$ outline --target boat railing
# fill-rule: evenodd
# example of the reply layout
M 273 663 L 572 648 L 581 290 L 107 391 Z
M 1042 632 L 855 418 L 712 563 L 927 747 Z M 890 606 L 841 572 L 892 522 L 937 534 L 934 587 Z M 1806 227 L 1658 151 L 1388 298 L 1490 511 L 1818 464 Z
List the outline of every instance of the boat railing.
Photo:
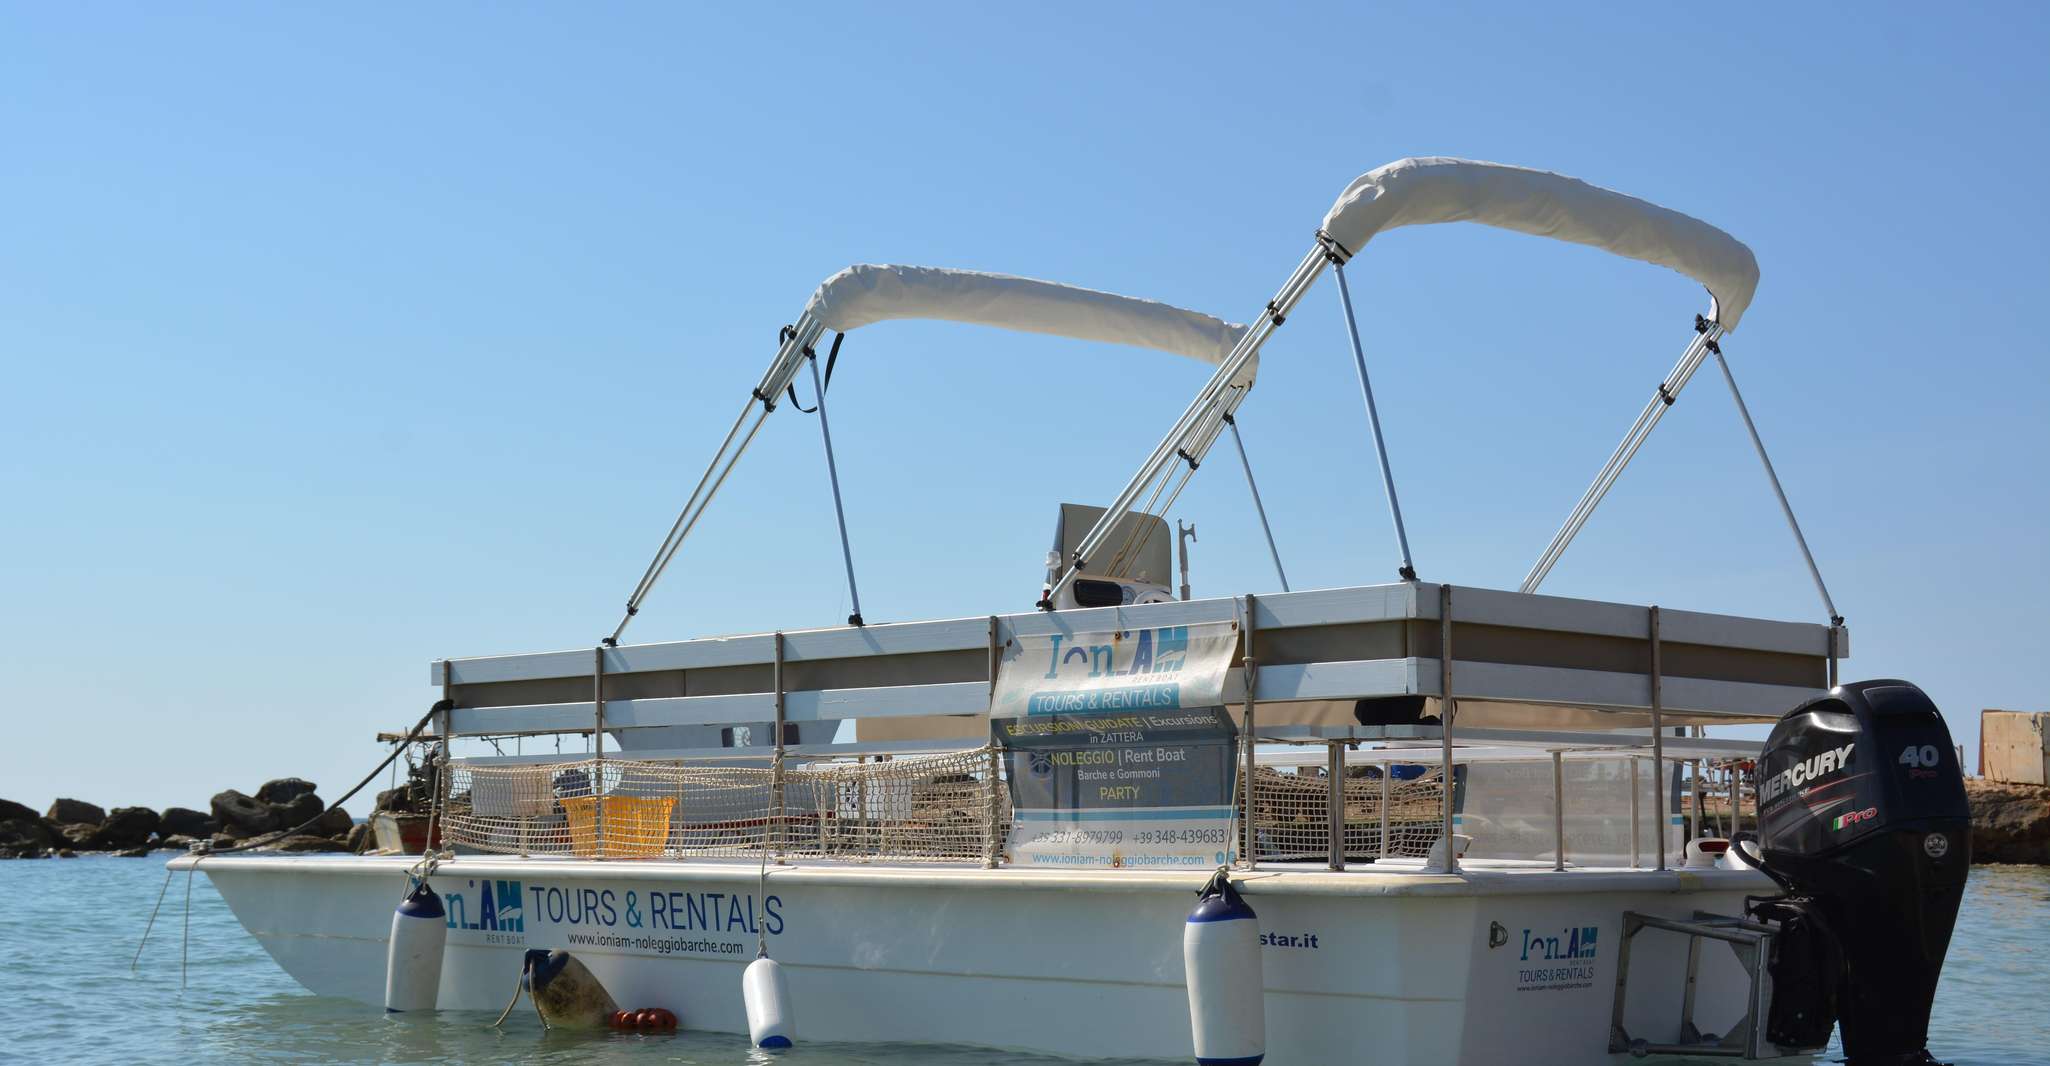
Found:
M 824 759 L 777 767 L 708 760 L 581 759 L 521 765 L 452 764 L 443 818 L 443 840 L 472 850 L 523 855 L 605 858 L 758 858 L 765 851 L 778 858 L 869 862 L 981 862 L 998 851 L 1010 824 L 1009 801 L 991 748 L 986 748 L 887 758 Z
M 1002 747 L 988 744 L 957 750 L 787 760 L 784 764 L 723 758 L 556 757 L 542 761 L 452 759 L 439 813 L 444 843 L 479 853 L 612 859 L 756 859 L 1001 865 L 1013 824 L 1007 762 Z M 1551 737 L 1455 745 L 1452 772 L 1454 835 L 1472 841 L 1470 857 L 1569 866 L 1642 867 L 1677 859 L 1686 837 L 1682 813 L 1668 815 L 1663 831 L 1653 813 L 1661 789 L 1683 811 L 1677 798 L 1707 782 L 1723 791 L 1716 812 L 1729 825 L 1742 823 L 1746 767 L 1756 744 L 1672 738 L 1673 749 L 1654 761 L 1648 736 L 1581 736 L 1569 745 Z M 1364 747 L 1343 742 L 1280 742 L 1263 736 L 1248 794 L 1242 784 L 1233 798 L 1242 865 L 1354 864 L 1425 859 L 1444 837 L 1446 776 L 1437 744 Z

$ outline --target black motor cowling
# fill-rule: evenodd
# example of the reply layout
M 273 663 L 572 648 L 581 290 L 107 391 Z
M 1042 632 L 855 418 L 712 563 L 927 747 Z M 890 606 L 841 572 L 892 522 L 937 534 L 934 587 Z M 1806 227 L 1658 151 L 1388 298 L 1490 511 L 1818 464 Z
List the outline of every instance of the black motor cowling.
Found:
M 1787 1046 L 1811 1045 L 1816 1025 L 1826 1038 L 1829 1011 L 1838 1014 L 1847 1061 L 1854 1066 L 1930 1061 L 1925 1050 L 1932 1000 L 1963 892 L 1969 861 L 1969 817 L 1961 767 L 1941 715 L 1921 689 L 1902 680 L 1877 680 L 1841 686 L 1792 710 L 1774 727 L 1759 761 L 1760 866 L 1787 890 L 1787 897 L 1755 903 L 1752 913 L 1798 935 L 1785 938 L 1772 964 L 1776 988 L 1795 994 L 1768 1019 L 1768 1037 Z

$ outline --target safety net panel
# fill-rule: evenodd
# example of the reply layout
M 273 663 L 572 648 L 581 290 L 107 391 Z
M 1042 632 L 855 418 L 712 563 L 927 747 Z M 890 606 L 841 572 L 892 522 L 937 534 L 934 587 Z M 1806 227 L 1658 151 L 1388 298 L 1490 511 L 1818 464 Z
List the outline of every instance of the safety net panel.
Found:
M 1365 862 L 1381 857 L 1425 857 L 1443 832 L 1443 769 L 1413 763 L 1345 767 L 1343 785 L 1343 848 L 1348 862 Z M 1327 860 L 1331 845 L 1330 780 L 1322 767 L 1301 767 L 1292 772 L 1262 766 L 1253 774 L 1252 815 L 1255 854 L 1260 861 Z
M 592 759 L 521 766 L 454 764 L 443 810 L 444 838 L 453 845 L 492 853 L 617 858 L 759 857 L 764 848 L 777 855 L 862 861 L 935 862 L 983 860 L 1008 833 L 1011 806 L 990 748 L 955 753 L 817 761 L 787 765 L 781 775 L 767 766 L 614 759 Z

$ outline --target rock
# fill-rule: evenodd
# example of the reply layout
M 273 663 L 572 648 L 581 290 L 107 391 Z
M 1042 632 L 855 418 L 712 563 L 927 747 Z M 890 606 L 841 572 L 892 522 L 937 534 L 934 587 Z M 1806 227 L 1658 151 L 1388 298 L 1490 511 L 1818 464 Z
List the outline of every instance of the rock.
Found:
M 32 809 L 22 804 L 7 800 L 0 799 L 0 822 L 23 820 L 36 820 L 41 817 Z
M 81 851 L 90 851 L 103 850 L 99 842 L 99 826 L 95 824 L 72 824 L 62 826 L 59 832 L 61 837 L 71 847 Z
M 146 846 L 137 846 L 139 847 L 126 848 L 115 852 L 116 857 L 131 857 L 136 858 L 147 857 L 151 850 Z
M 165 835 L 180 835 L 197 838 L 209 836 L 220 829 L 218 823 L 205 812 L 179 807 L 169 807 L 162 812 L 158 831 Z
M 0 821 L 0 849 L 48 848 L 59 838 L 31 811 L 27 818 L 10 818 Z
M 302 826 L 321 815 L 326 806 L 315 793 L 308 792 L 299 794 L 290 800 L 271 804 L 271 808 L 276 814 L 276 828 L 291 829 Z
M 255 798 L 267 804 L 288 804 L 301 796 L 314 794 L 318 790 L 314 783 L 298 778 L 282 778 L 266 782 L 259 789 Z
M 77 857 L 77 853 L 73 850 L 69 848 L 61 848 L 56 850 L 54 854 L 58 858 L 63 858 L 67 859 Z
M 289 853 L 339 852 L 345 850 L 345 846 L 328 838 L 302 834 L 287 837 L 273 844 L 266 846 L 266 850 Z
M 402 785 L 396 788 L 380 791 L 377 795 L 374 809 L 388 811 L 407 811 L 411 809 L 412 795 L 409 785 Z
M 1971 837 L 1972 859 L 1975 863 L 2006 863 L 2050 865 L 2050 787 L 1993 782 L 1980 778 L 1971 778 L 1966 781 L 1971 814 Z
M 233 789 L 216 794 L 209 803 L 212 814 L 224 831 L 233 832 L 239 829 L 250 834 L 263 832 L 276 827 L 277 816 L 272 807 Z
M 179 834 L 173 834 L 159 838 L 158 847 L 180 850 L 190 850 L 191 846 L 199 841 L 195 837 Z
M 212 836 L 209 841 L 209 847 L 217 850 L 230 848 L 236 846 L 238 842 L 236 838 L 223 833 Z
M 275 834 L 276 830 L 258 830 L 236 825 L 230 825 L 217 835 L 238 843 L 257 838 Z
M 370 832 L 370 822 L 360 822 L 349 827 L 349 835 L 341 841 L 349 846 L 349 850 L 359 855 L 377 846 L 377 834 Z
M 345 809 L 335 808 L 324 812 L 308 831 L 313 834 L 336 838 L 346 838 L 354 828 L 355 822 Z
M 155 811 L 145 807 L 125 807 L 116 809 L 109 814 L 100 828 L 99 838 L 102 846 L 119 849 L 132 848 L 145 845 L 159 827 L 160 817 Z
M 65 825 L 89 823 L 96 825 L 106 820 L 106 812 L 99 806 L 74 799 L 58 798 L 52 804 L 44 816 L 51 821 Z

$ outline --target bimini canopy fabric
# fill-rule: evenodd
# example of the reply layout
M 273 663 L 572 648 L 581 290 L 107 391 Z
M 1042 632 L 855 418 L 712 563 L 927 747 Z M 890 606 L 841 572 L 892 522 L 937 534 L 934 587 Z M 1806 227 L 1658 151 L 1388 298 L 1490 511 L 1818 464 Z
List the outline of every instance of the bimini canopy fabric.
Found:
M 812 297 L 806 309 L 829 329 L 842 333 L 877 322 L 901 319 L 937 319 L 1142 347 L 1180 355 L 1214 365 L 1221 364 L 1247 330 L 1245 326 L 1162 303 L 1024 277 L 940 268 L 867 264 L 848 267 L 826 280 Z M 1256 367 L 1249 362 L 1239 383 L 1251 384 Z
M 1733 331 L 1752 299 L 1760 275 L 1755 257 L 1746 246 L 1713 225 L 1654 204 L 1560 174 L 1500 164 L 1444 157 L 1403 158 L 1353 180 L 1325 217 L 1323 231 L 1356 256 L 1377 233 L 1403 226 L 1466 221 L 1597 247 L 1618 255 L 1669 267 L 1703 284 L 1717 300 L 1720 325 Z

